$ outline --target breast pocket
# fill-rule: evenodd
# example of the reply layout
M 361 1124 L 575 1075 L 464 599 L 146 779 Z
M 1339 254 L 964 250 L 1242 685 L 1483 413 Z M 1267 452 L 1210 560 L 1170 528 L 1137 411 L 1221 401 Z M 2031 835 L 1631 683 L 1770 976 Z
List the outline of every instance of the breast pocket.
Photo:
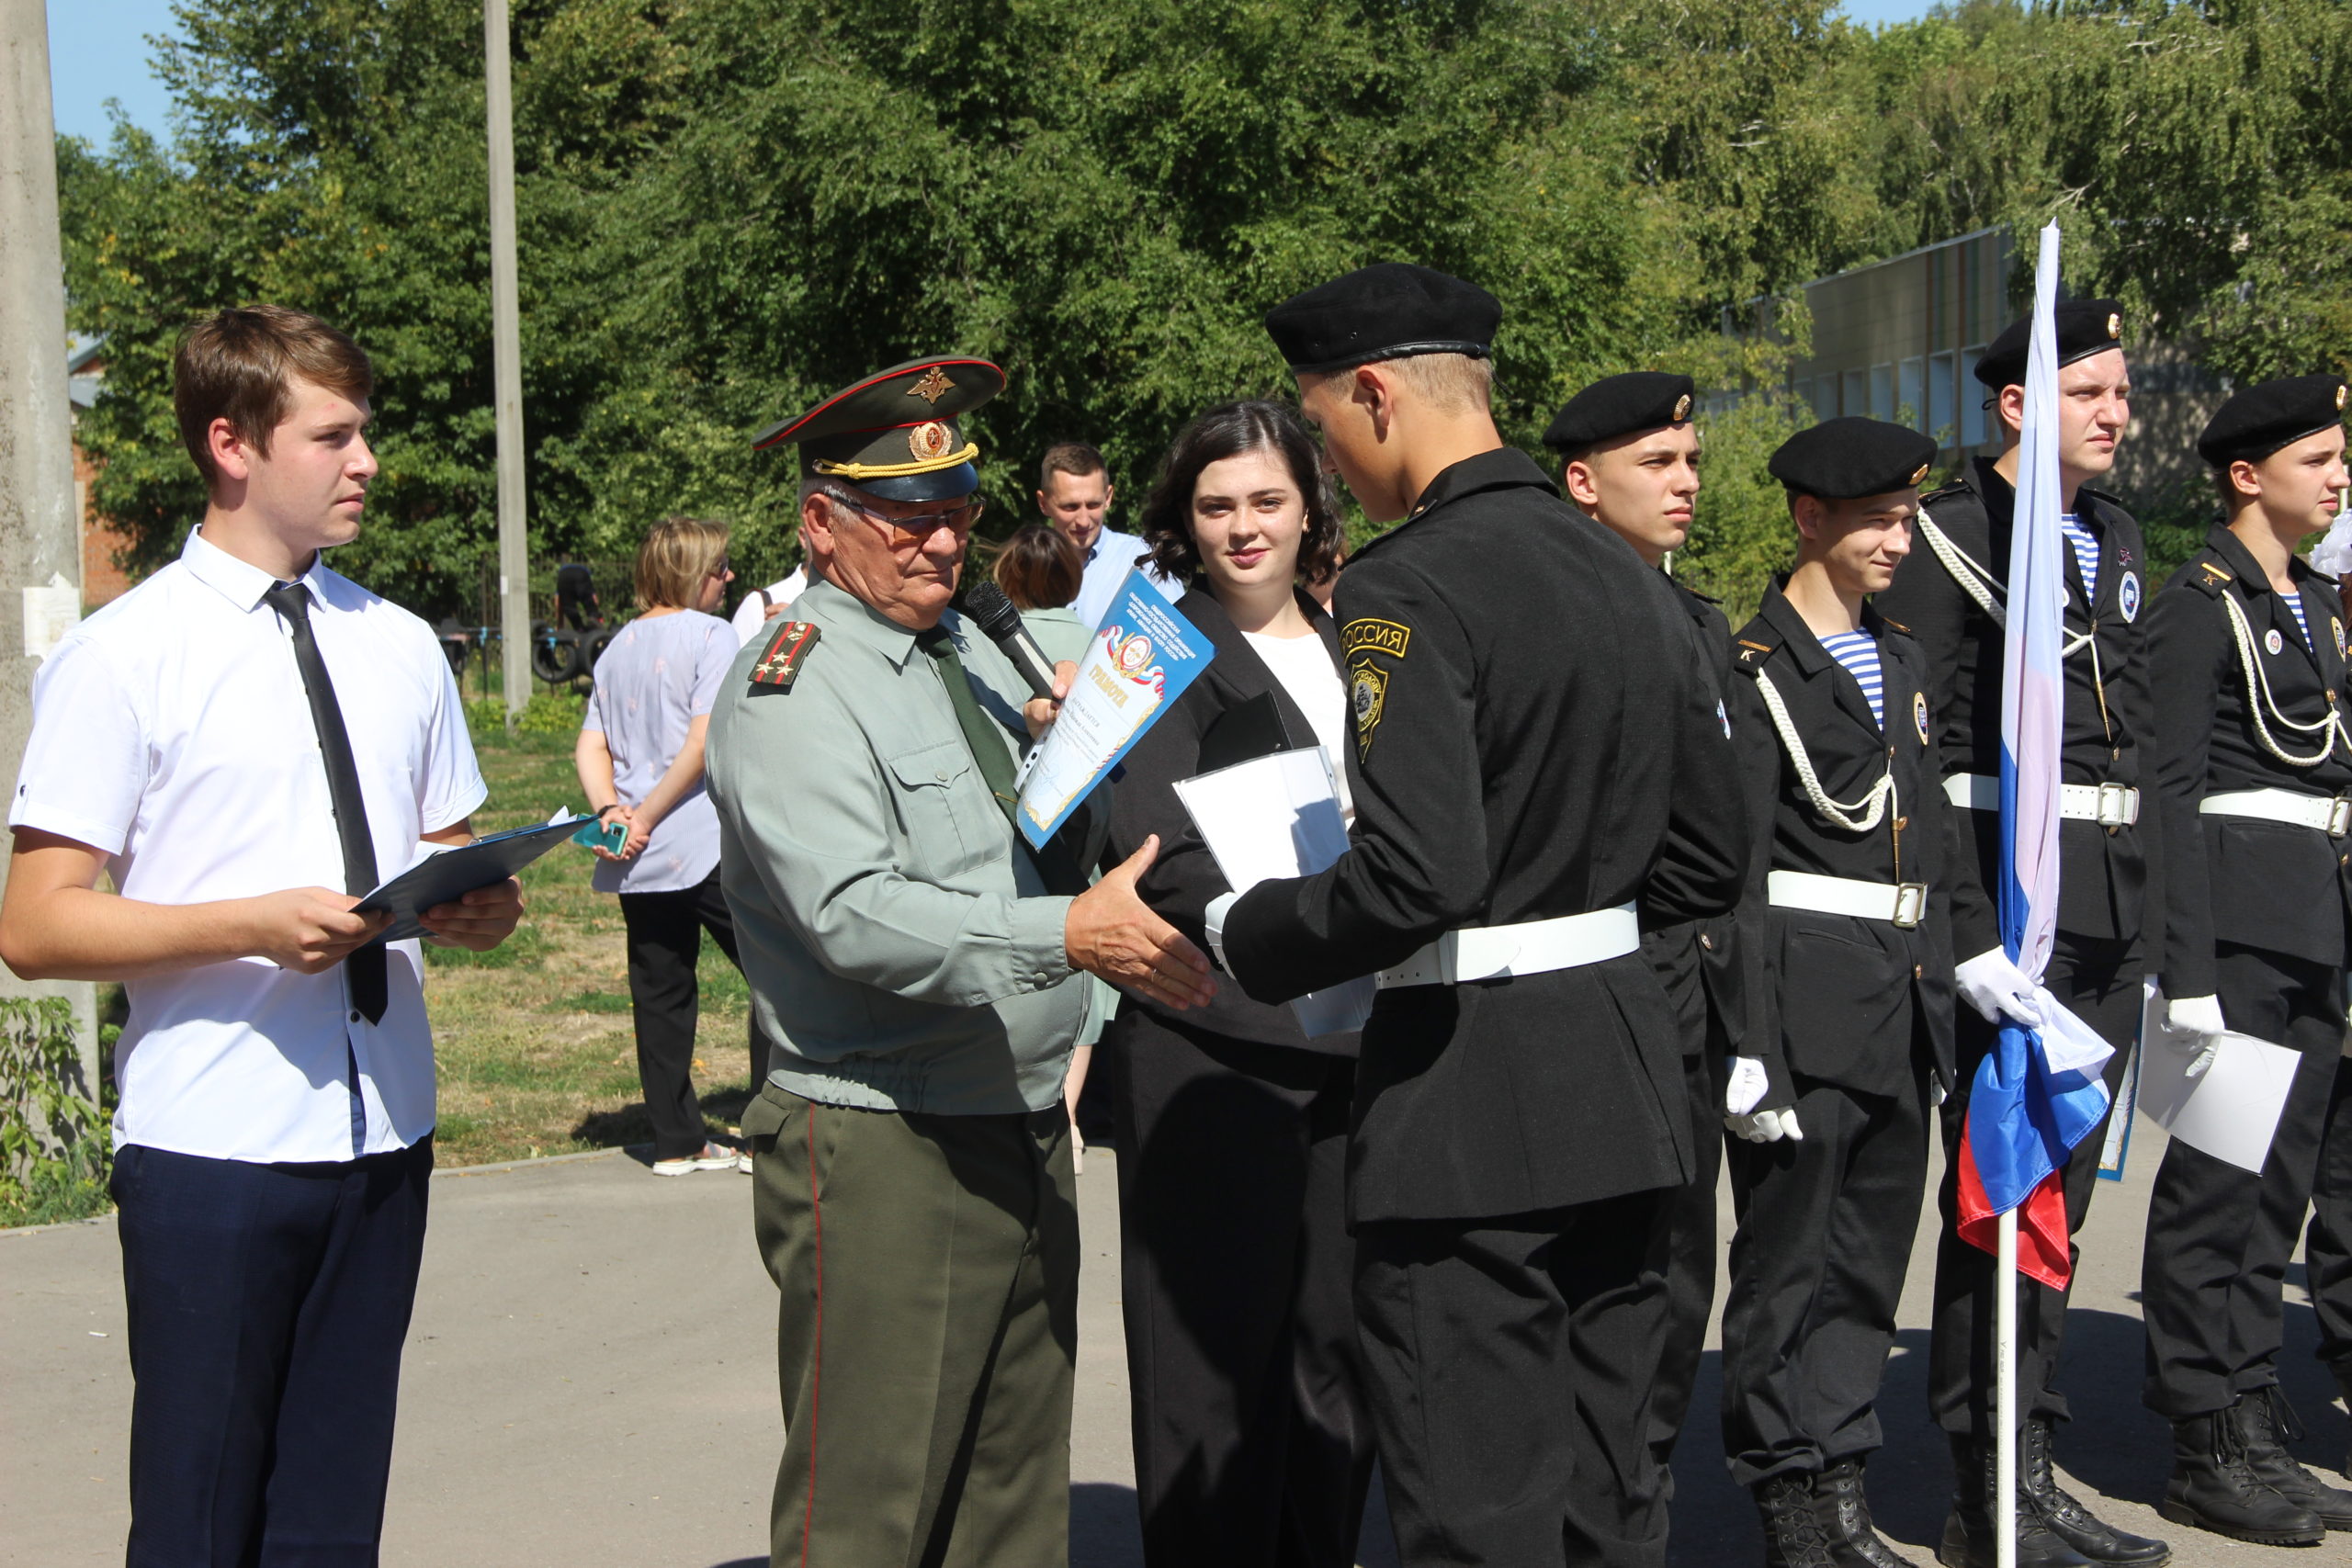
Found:
M 964 745 L 956 741 L 919 748 L 885 760 L 894 780 L 902 828 L 917 874 L 951 877 L 1009 854 L 1011 829 Z

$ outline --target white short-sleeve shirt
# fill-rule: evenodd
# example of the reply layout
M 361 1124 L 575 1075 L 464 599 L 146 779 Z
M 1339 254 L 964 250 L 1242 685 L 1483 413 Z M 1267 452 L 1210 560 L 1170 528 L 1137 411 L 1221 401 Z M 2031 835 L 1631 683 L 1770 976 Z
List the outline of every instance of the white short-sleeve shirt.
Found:
M 155 904 L 193 904 L 309 886 L 342 890 L 345 875 L 324 765 L 288 626 L 261 598 L 274 580 L 191 533 L 181 558 L 72 631 L 35 678 L 34 721 L 8 819 L 104 852 L 121 896 Z M 116 1143 L 254 1162 L 333 1161 L 408 1146 L 434 1128 L 435 1077 L 416 941 L 390 948 L 388 1008 L 372 1026 L 351 1007 L 344 965 L 308 976 L 254 957 L 128 982 L 130 1018 L 117 1048 Z M 305 576 L 313 630 L 349 736 L 380 875 L 388 878 L 417 858 L 422 837 L 462 822 L 486 797 L 449 668 L 428 626 L 317 562 Z

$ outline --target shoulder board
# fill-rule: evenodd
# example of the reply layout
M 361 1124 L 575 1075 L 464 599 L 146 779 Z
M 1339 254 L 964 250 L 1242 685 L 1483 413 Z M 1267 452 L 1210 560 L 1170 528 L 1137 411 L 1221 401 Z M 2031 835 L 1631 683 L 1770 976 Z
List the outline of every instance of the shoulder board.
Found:
M 752 688 L 789 692 L 809 652 L 820 639 L 820 628 L 809 622 L 789 622 L 775 632 L 750 672 Z
M 1973 499 L 1974 492 L 1964 483 L 1955 481 L 1921 496 L 1920 504 L 1925 505 L 1963 497 Z
M 1734 668 L 1752 673 L 1761 668 L 1783 644 L 1780 635 L 1759 617 L 1742 628 L 1734 637 L 1732 648 Z
M 2216 561 L 2200 559 L 2193 561 L 2180 572 L 2177 581 L 2217 599 L 2223 593 L 2226 585 L 2234 580 L 2233 573 Z

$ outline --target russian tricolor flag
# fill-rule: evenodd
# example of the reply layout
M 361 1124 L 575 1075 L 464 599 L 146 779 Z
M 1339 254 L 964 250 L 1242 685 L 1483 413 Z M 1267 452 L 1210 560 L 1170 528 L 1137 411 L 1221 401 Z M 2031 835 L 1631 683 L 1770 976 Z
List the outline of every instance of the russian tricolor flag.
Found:
M 2064 543 L 2056 438 L 2057 372 L 2053 310 L 2057 294 L 2059 231 L 2053 223 L 2041 231 L 2013 536 L 2008 564 L 2000 771 L 2001 878 L 1997 892 L 2005 949 L 2020 970 L 2038 984 L 2052 952 L 2059 892 L 2059 845 L 2066 551 Z M 2071 1248 L 2057 1168 L 2105 1115 L 2109 1097 L 2098 1073 L 2112 1050 L 2043 988 L 2038 993 L 2043 1025 L 2032 1030 L 2005 1020 L 1975 1077 L 1958 1161 L 1960 1234 L 1987 1252 L 1997 1252 L 1998 1216 L 2018 1209 L 2018 1269 L 2061 1289 L 2071 1274 Z

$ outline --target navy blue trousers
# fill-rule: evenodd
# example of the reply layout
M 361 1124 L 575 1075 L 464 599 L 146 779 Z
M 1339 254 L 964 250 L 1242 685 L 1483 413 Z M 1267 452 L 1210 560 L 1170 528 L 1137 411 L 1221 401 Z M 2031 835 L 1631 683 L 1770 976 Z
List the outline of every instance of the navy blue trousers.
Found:
M 421 1258 L 433 1156 L 430 1136 L 406 1150 L 337 1163 L 260 1165 L 127 1145 L 117 1154 L 111 1183 L 122 1247 L 133 1393 L 129 1568 L 372 1568 L 378 1561 L 401 1361 Z

